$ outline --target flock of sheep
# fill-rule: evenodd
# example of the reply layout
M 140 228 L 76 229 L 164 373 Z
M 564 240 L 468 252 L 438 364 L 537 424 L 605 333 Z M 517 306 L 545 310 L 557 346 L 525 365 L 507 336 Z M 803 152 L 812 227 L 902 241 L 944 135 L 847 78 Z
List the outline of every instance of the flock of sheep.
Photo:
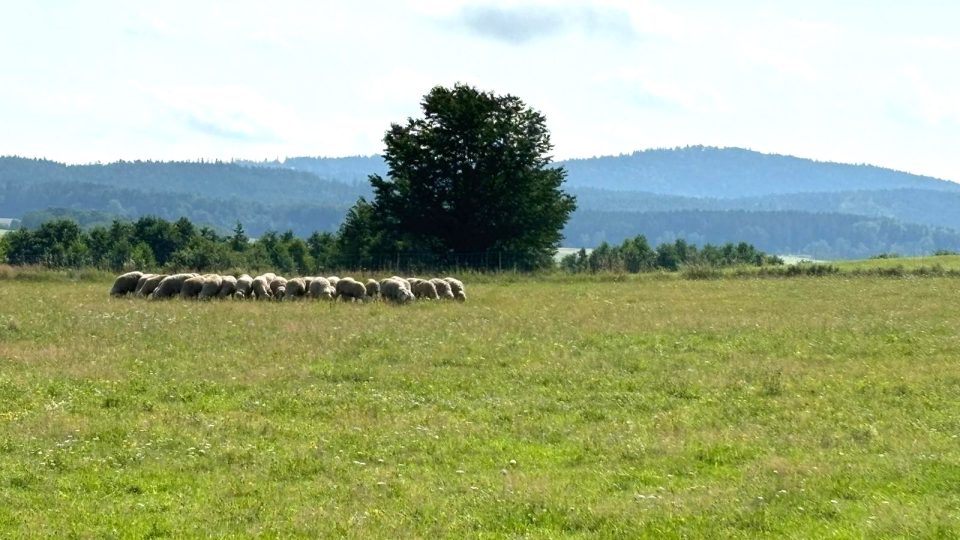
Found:
M 272 273 L 263 274 L 254 278 L 246 274 L 236 277 L 227 275 L 183 273 L 170 275 L 145 273 L 134 271 L 118 276 L 109 293 L 113 296 L 133 295 L 153 299 L 161 299 L 177 297 L 188 299 L 210 299 L 219 298 L 288 300 L 306 298 L 351 301 L 365 301 L 381 299 L 402 304 L 419 299 L 444 299 L 466 301 L 466 295 L 463 282 L 451 277 L 431 279 L 392 277 L 381 280 L 368 279 L 364 284 L 349 277 L 299 277 L 288 279 Z

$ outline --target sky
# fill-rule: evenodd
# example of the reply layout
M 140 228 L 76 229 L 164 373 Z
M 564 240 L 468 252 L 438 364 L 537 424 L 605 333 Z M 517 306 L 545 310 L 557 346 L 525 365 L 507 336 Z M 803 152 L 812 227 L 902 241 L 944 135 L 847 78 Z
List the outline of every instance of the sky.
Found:
M 776 1 L 725 0 L 465 1 L 456 0 L 332 1 L 165 0 L 161 2 L 40 0 L 2 3 L 0 17 L 0 155 L 40 157 L 73 163 L 122 160 L 272 159 L 290 156 L 337 156 L 379 154 L 387 127 L 418 115 L 420 99 L 434 86 L 464 83 L 500 94 L 513 94 L 546 116 L 557 159 L 627 153 L 642 149 L 697 145 L 736 147 L 845 163 L 868 163 L 960 182 L 960 31 L 960 2 L 949 0 L 788 0 Z

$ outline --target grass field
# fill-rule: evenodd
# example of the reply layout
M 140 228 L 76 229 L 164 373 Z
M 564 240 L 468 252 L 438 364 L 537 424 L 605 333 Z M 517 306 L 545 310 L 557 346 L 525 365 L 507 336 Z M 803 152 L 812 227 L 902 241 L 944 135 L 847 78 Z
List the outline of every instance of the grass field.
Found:
M 469 303 L 421 303 L 416 305 L 146 301 L 108 298 L 109 281 L 0 280 L 0 537 L 320 536 L 325 537 L 739 537 L 743 538 L 960 537 L 960 278 L 901 278 L 832 276 L 820 278 L 541 282 L 525 279 L 468 284 Z

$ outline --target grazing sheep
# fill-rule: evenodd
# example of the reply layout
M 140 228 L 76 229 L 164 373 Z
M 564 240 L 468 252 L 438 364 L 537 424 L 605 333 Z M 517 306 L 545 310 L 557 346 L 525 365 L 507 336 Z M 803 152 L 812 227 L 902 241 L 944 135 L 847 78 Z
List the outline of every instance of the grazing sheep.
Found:
M 135 290 L 140 279 L 143 275 L 143 273 L 138 271 L 133 271 L 121 275 L 117 277 L 110 291 L 110 295 L 115 296 L 122 296 L 135 291 Z
M 242 274 L 236 281 L 236 286 L 235 288 L 237 293 L 240 293 L 239 298 L 244 298 L 250 296 L 253 278 L 247 274 Z
M 422 298 L 426 299 L 435 300 L 440 299 L 436 289 L 436 288 L 432 282 L 427 280 L 418 280 L 412 284 L 413 288 L 412 292 L 418 299 Z
M 285 292 L 283 296 L 283 300 L 300 298 L 306 295 L 308 291 L 304 278 L 298 278 L 289 279 L 286 283 Z
M 271 272 L 272 273 L 267 273 L 262 275 L 267 281 L 268 283 L 273 281 L 274 280 L 278 277 L 276 274 Z
M 309 292 L 309 297 L 313 298 L 330 300 L 334 298 L 336 292 L 334 287 L 328 282 L 326 278 L 320 277 L 315 277 L 311 282 L 308 290 Z
M 452 300 L 455 298 L 449 283 L 443 279 L 438 278 L 434 278 L 429 281 L 434 285 L 440 299 L 445 299 Z
M 397 276 L 392 276 L 390 279 L 396 280 L 403 284 L 408 291 L 412 291 L 412 286 L 410 282 L 405 278 Z
M 280 276 L 278 276 L 270 282 L 270 289 L 273 296 L 277 299 L 282 299 L 283 295 L 284 295 L 287 282 L 287 279 Z
M 304 280 L 306 286 L 306 290 L 309 291 L 310 286 L 315 277 L 310 276 L 312 277 L 305 277 L 301 278 Z
M 366 296 L 366 288 L 364 284 L 360 283 L 349 277 L 345 277 L 337 281 L 335 288 L 337 296 L 347 301 L 356 300 L 364 300 Z
M 409 277 L 407 278 L 400 278 L 407 282 L 411 291 L 415 291 L 417 284 L 423 281 L 421 278 L 413 277 Z
M 380 289 L 382 297 L 386 300 L 402 304 L 410 302 L 414 300 L 414 296 L 404 280 L 396 278 L 388 278 L 380 281 Z
M 216 274 L 209 274 L 202 277 L 205 278 L 204 279 L 202 288 L 198 296 L 199 299 L 208 299 L 216 297 L 222 285 L 222 277 Z
M 337 287 L 336 286 L 337 282 L 341 279 L 340 278 L 336 276 L 329 276 L 325 278 L 331 286 Z
M 455 299 L 462 302 L 466 300 L 466 296 L 465 289 L 463 283 L 459 280 L 455 278 L 451 277 L 445 277 L 444 279 L 450 286 L 451 291 L 453 294 Z
M 251 285 L 250 296 L 258 300 L 263 300 L 271 298 L 272 294 L 270 288 L 270 284 L 264 276 L 258 276 L 252 280 Z
M 205 280 L 204 276 L 196 275 L 185 280 L 181 288 L 179 296 L 183 299 L 193 299 L 198 297 L 204 286 Z
M 134 296 L 135 295 L 140 297 L 142 289 L 146 282 L 150 277 L 154 276 L 154 274 L 144 273 L 139 279 L 133 292 Z
M 230 276 L 221 276 L 222 283 L 217 295 L 218 298 L 227 298 L 232 296 L 236 292 L 237 278 Z
M 168 298 L 179 295 L 186 280 L 195 276 L 195 274 L 185 273 L 181 273 L 168 276 L 161 280 L 149 297 L 155 299 L 159 299 Z
M 150 296 L 161 282 L 168 276 L 165 274 L 158 274 L 150 276 L 144 283 L 137 294 L 140 296 L 146 297 Z
M 374 279 L 368 279 L 365 284 L 366 292 L 366 296 L 371 299 L 377 299 L 380 295 L 380 283 Z

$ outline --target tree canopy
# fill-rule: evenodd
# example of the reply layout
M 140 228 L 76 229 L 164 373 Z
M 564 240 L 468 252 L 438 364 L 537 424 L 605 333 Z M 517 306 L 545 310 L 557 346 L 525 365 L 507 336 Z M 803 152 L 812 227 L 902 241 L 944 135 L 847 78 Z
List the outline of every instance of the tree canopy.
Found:
M 388 175 L 370 175 L 375 198 L 372 204 L 372 217 L 383 234 L 380 239 L 394 249 L 424 251 L 435 254 L 439 261 L 454 256 L 474 266 L 495 265 L 495 253 L 508 253 L 514 266 L 533 267 L 550 258 L 562 239 L 561 230 L 576 206 L 574 197 L 560 190 L 566 174 L 563 168 L 550 166 L 552 145 L 544 116 L 514 96 L 481 91 L 458 83 L 452 88 L 434 87 L 421 102 L 423 118 L 409 118 L 405 124 L 392 124 L 384 138 Z M 469 258 L 481 254 L 492 257 Z

